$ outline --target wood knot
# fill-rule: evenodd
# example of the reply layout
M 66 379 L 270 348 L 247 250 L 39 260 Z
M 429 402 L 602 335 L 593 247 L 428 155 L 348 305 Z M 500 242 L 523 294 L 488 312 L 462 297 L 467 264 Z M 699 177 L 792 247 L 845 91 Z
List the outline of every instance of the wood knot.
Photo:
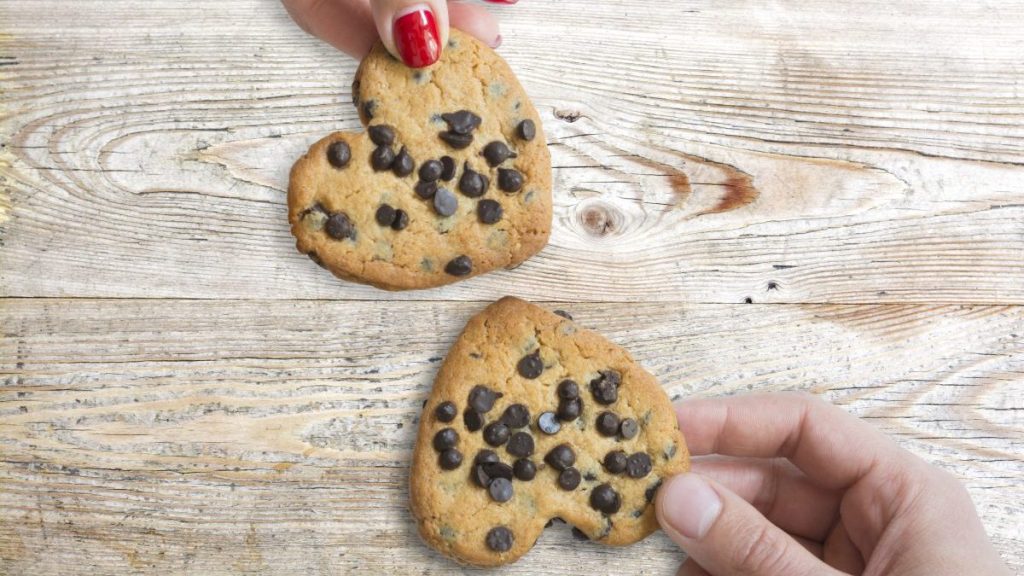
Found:
M 599 200 L 583 203 L 578 213 L 580 223 L 585 231 L 594 236 L 602 237 L 621 233 L 625 227 L 625 215 L 614 206 Z
M 579 120 L 583 115 L 580 111 L 564 109 L 555 109 L 553 113 L 555 117 L 568 123 L 573 123 Z

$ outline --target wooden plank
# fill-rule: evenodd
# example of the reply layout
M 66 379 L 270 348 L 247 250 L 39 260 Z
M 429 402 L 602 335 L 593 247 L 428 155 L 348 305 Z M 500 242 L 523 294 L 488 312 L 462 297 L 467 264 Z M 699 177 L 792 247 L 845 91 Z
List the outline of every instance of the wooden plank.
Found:
M 503 11 L 506 43 L 502 49 L 542 111 L 554 154 L 556 219 L 550 247 L 523 267 L 440 290 L 393 295 L 336 281 L 293 250 L 282 197 L 288 167 L 310 142 L 332 129 L 359 127 L 345 93 L 355 64 L 300 32 L 275 2 L 251 0 L 117 2 L 109 0 L 5 0 L 0 6 L 4 42 L 0 138 L 11 165 L 0 162 L 0 206 L 10 201 L 10 220 L 0 224 L 0 296 L 494 300 L 514 284 L 519 295 L 537 299 L 640 301 L 883 303 L 915 302 L 1024 303 L 1024 101 L 1018 88 L 1024 78 L 1024 2 L 1011 1 L 967 7 L 939 0 L 844 5 L 818 0 L 739 4 L 692 0 L 662 3 L 655 18 L 646 0 L 530 2 Z
M 0 513 L 0 573 L 65 574 L 71 565 L 96 575 L 141 571 L 165 573 L 464 573 L 420 544 L 406 510 L 406 476 L 418 411 L 439 363 L 461 326 L 484 303 L 269 301 L 10 299 L 0 302 Z M 993 541 L 1014 569 L 1024 568 L 1020 518 L 1024 512 L 1024 490 L 1018 482 L 1024 461 L 1024 307 L 925 305 L 699 305 L 551 303 L 570 310 L 581 325 L 595 327 L 633 351 L 674 396 L 705 396 L 757 390 L 811 389 L 878 425 L 914 452 L 954 472 L 966 481 Z M 631 566 L 634 573 L 670 574 L 681 555 L 662 534 L 633 547 L 613 549 L 573 541 L 566 528 L 547 532 L 531 555 L 505 571 L 511 574 L 560 574 L 568 560 L 583 573 L 601 573 L 608 564 Z

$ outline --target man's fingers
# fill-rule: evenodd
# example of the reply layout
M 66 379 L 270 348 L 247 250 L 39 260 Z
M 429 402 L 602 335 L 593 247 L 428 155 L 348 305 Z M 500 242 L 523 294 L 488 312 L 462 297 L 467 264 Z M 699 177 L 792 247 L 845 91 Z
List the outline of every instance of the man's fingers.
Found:
M 759 394 L 716 399 L 704 399 L 685 402 L 676 407 L 679 421 L 692 455 L 719 454 L 745 457 L 788 458 L 810 478 L 828 488 L 837 489 L 849 487 L 880 462 L 888 462 L 910 458 L 894 442 L 867 424 L 839 409 L 807 394 Z
M 839 576 L 838 572 L 829 567 L 787 534 L 762 516 L 747 502 L 721 485 L 705 479 L 696 474 L 688 473 L 668 479 L 658 492 L 656 509 L 659 522 L 667 534 L 688 553 L 691 558 L 711 574 L 720 574 L 762 576 L 799 576 L 806 575 Z
M 458 2 L 449 2 L 449 16 L 452 27 L 457 28 L 476 37 L 493 48 L 497 48 L 502 43 L 497 19 L 483 7 L 477 5 Z
M 693 560 L 688 558 L 680 567 L 677 572 L 676 576 L 712 576 L 701 567 Z
M 691 463 L 692 470 L 723 485 L 750 503 L 770 521 L 787 532 L 818 542 L 823 542 L 837 519 L 841 496 L 836 492 L 817 485 L 785 459 L 741 459 L 712 456 L 694 457 Z
M 370 9 L 366 0 L 283 0 L 283 4 L 295 22 L 307 32 L 322 39 L 342 51 L 358 59 L 366 55 L 377 40 L 377 34 Z
M 844 525 L 840 522 L 828 536 L 823 546 L 823 559 L 830 565 L 844 572 L 851 574 L 860 574 L 864 571 L 865 563 L 861 553 L 848 536 Z

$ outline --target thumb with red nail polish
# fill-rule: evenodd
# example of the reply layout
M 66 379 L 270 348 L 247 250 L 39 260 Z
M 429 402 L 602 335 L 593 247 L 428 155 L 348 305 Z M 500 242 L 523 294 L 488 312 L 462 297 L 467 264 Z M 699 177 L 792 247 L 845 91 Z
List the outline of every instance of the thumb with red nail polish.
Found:
M 448 36 L 448 15 L 447 2 L 440 0 L 372 0 L 371 5 L 375 22 L 382 40 L 389 51 L 411 68 L 422 68 L 434 64 L 439 58 Z

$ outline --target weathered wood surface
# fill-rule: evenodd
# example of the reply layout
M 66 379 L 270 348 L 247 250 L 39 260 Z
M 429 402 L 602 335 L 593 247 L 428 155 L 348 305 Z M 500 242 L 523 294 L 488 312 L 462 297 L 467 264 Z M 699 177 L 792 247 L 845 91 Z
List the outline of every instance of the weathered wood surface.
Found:
M 257 315 L 249 302 L 77 300 L 10 300 L 5 310 L 5 330 L 18 336 L 4 340 L 0 370 L 6 374 L 0 411 L 1 485 L 0 553 L 15 574 L 34 565 L 55 574 L 72 565 L 100 574 L 129 569 L 205 574 L 245 569 L 270 573 L 451 573 L 455 568 L 420 543 L 405 508 L 407 468 L 418 414 L 439 362 L 463 323 L 484 303 L 430 303 L 262 302 Z M 953 470 L 968 482 L 994 540 L 1010 561 L 1021 567 L 1021 413 L 1024 396 L 1024 311 L 1021 307 L 893 305 L 690 306 L 574 304 L 569 307 L 583 326 L 599 326 L 658 376 L 672 395 L 711 395 L 747 389 L 813 389 L 878 424 L 914 451 Z M 509 574 L 563 574 L 567 556 L 585 573 L 612 563 L 669 575 L 681 556 L 661 534 L 637 546 L 614 550 L 573 541 L 566 530 L 555 530 Z
M 612 2 L 527 2 L 505 12 L 505 54 L 546 118 L 554 156 L 557 224 L 549 248 L 516 271 L 484 277 L 449 289 L 393 296 L 408 299 L 493 299 L 513 283 L 523 297 L 564 299 L 807 302 L 954 302 L 1019 303 L 1024 300 L 1024 100 L 1019 87 L 1024 74 L 1024 2 L 1000 2 L 973 10 L 940 0 L 914 2 L 901 13 L 889 3 L 779 2 L 662 2 L 656 18 L 644 0 Z M 298 31 L 273 0 L 151 1 L 144 5 L 111 1 L 3 0 L 5 116 L 0 127 L 13 168 L 4 169 L 15 209 L 6 227 L 1 293 L 16 296 L 342 298 L 380 299 L 376 290 L 337 283 L 296 252 L 286 224 L 283 190 L 289 165 L 311 142 L 333 129 L 359 126 L 346 92 L 355 64 Z
M 439 290 L 394 295 L 333 280 L 294 250 L 285 220 L 284 190 L 290 162 L 326 131 L 359 127 L 346 95 L 355 65 L 296 29 L 275 0 L 0 0 L 0 574 L 451 573 L 460 571 L 419 543 L 405 508 L 405 481 L 417 410 L 445 351 L 468 316 L 505 293 L 555 303 L 629 348 L 676 395 L 718 395 L 757 389 L 815 390 L 897 436 L 904 445 L 965 479 L 994 541 L 1012 567 L 1024 571 L 1024 86 L 1024 1 L 959 5 L 939 0 L 903 2 L 526 1 L 502 12 L 506 56 L 543 114 L 555 165 L 555 225 L 550 247 L 522 267 Z M 681 555 L 661 534 L 625 550 L 578 543 L 556 528 L 510 574 L 561 574 L 569 564 L 585 573 L 671 574 Z

